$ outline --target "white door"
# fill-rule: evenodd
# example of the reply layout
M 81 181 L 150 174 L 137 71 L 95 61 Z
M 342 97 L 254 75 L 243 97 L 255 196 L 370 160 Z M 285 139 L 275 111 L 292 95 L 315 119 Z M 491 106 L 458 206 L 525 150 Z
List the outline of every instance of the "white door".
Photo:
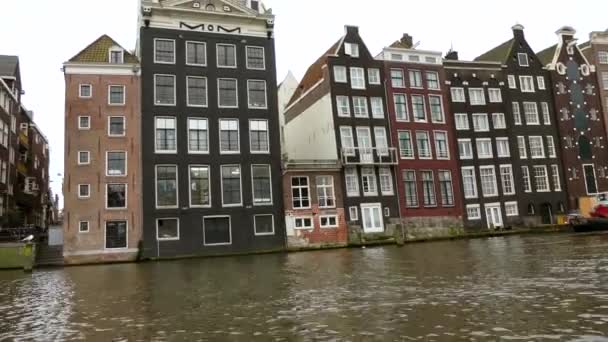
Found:
M 370 129 L 369 127 L 357 127 L 356 129 L 357 135 L 357 139 L 360 156 L 361 163 L 373 163 L 373 154 Z
M 365 233 L 378 233 L 384 231 L 383 219 L 382 214 L 382 208 L 381 204 L 362 204 L 361 206 L 363 229 Z
M 496 205 L 487 205 L 485 206 L 486 214 L 486 218 L 488 226 L 489 229 L 502 228 L 503 226 L 502 216 L 500 204 Z

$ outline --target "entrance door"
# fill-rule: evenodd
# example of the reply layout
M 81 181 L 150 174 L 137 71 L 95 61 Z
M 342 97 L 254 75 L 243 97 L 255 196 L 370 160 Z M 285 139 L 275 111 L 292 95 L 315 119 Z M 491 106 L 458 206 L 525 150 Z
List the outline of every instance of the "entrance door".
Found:
M 383 219 L 382 214 L 382 208 L 381 204 L 362 204 L 361 207 L 363 225 L 363 229 L 365 233 L 378 233 L 384 231 Z
M 373 154 L 370 129 L 369 127 L 357 127 L 356 129 L 357 135 L 357 139 L 360 156 L 361 163 L 373 163 Z
M 488 229 L 492 229 L 501 228 L 505 225 L 503 225 L 501 209 L 500 204 L 488 204 L 490 205 L 485 205 L 486 217 L 488 228 Z

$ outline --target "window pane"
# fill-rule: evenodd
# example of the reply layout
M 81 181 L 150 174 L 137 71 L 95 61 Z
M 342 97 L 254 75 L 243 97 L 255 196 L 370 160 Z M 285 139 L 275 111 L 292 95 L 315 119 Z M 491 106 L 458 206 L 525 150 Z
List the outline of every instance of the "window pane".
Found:
M 186 45 L 187 64 L 196 65 L 206 65 L 206 44 L 202 42 L 187 42 Z
M 175 105 L 175 76 L 169 75 L 155 75 L 155 103 L 158 105 Z
M 265 69 L 264 48 L 262 47 L 247 47 L 247 69 Z
M 168 63 L 174 63 L 175 47 L 175 42 L 172 40 L 166 40 L 157 39 L 155 42 L 155 62 Z
M 248 100 L 249 108 L 267 108 L 266 86 L 266 82 L 259 80 L 248 80 Z
M 188 119 L 188 130 L 189 148 L 189 152 L 208 152 L 208 134 L 207 119 Z
M 177 166 L 156 166 L 156 175 L 157 179 L 156 183 L 157 195 L 157 207 L 174 207 L 178 205 L 177 196 Z
M 125 118 L 123 117 L 111 117 L 109 118 L 110 126 L 110 135 L 117 136 L 121 136 L 125 134 Z
M 266 165 L 254 165 L 252 168 L 253 190 L 253 198 L 254 204 L 272 204 L 272 194 L 271 175 L 270 166 Z
M 217 44 L 217 63 L 218 67 L 236 67 L 236 47 L 233 45 L 229 45 Z
M 226 153 L 234 153 L 240 151 L 240 144 L 239 133 L 238 120 L 220 120 L 220 151 Z
M 220 107 L 237 107 L 238 102 L 237 97 L 237 80 L 233 79 L 218 79 L 218 89 L 219 103 Z
M 107 184 L 107 208 L 126 208 L 126 184 Z
M 122 176 L 126 175 L 126 152 L 107 152 L 107 175 L 112 176 Z
M 105 242 L 105 248 L 108 249 L 127 248 L 127 221 L 106 221 Z
M 207 79 L 199 77 L 187 77 L 188 102 L 188 105 L 193 106 L 207 106 Z
M 205 166 L 190 166 L 190 193 L 191 205 L 196 206 L 207 206 L 211 205 L 210 198 L 210 186 L 209 167 Z
M 204 242 L 206 245 L 229 244 L 231 243 L 231 237 L 230 218 L 226 217 L 218 217 L 210 218 L 206 217 L 204 220 Z
M 272 215 L 260 215 L 254 217 L 255 229 L 255 234 L 262 235 L 267 235 L 274 234 L 274 230 L 273 217 Z
M 221 166 L 222 174 L 222 183 L 223 205 L 240 205 L 242 196 L 241 195 L 241 173 L 240 166 Z

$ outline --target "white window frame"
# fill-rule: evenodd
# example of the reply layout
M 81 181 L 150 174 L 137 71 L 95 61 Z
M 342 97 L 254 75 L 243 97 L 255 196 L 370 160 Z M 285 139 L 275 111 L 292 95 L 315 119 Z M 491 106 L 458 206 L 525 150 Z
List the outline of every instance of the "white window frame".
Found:
M 128 152 L 125 150 L 110 150 L 106 151 L 106 161 L 105 166 L 106 164 L 105 173 L 106 177 L 115 177 L 113 178 L 120 177 L 127 177 L 128 175 Z M 125 159 L 125 169 L 124 174 L 115 175 L 111 175 L 109 172 L 109 154 L 112 153 L 124 153 Z
M 238 67 L 238 53 L 237 48 L 235 44 L 219 43 L 216 44 L 216 67 L 222 69 L 237 69 Z M 220 46 L 230 46 L 234 47 L 235 61 L 235 65 L 233 66 L 226 66 L 220 65 L 219 60 L 219 51 L 218 47 Z
M 189 208 L 212 208 L 212 186 L 211 169 L 210 165 L 194 164 L 190 164 L 188 167 L 188 180 Z M 192 191 L 191 187 L 192 183 L 192 175 L 191 168 L 207 168 L 209 187 L 209 204 L 207 205 L 192 204 Z
M 506 122 L 506 118 L 504 113 L 492 113 L 492 123 L 493 129 L 506 129 L 507 127 Z M 500 121 L 501 125 L 496 124 Z
M 313 230 L 315 225 L 314 224 L 314 220 L 312 216 L 298 216 L 293 218 L 293 229 L 296 230 Z M 302 220 L 302 225 L 301 227 L 297 227 L 296 223 L 297 222 L 295 221 Z M 310 220 L 310 226 L 306 226 L 303 224 L 307 221 L 305 220 Z
M 155 154 L 177 154 L 178 146 L 178 142 L 177 119 L 176 117 L 164 116 L 158 116 L 154 117 L 154 144 Z M 157 137 L 157 119 L 170 119 L 174 121 L 175 126 L 176 127 L 172 129 L 175 130 L 175 149 L 173 150 L 158 150 Z
M 493 151 L 492 140 L 491 138 L 476 138 L 475 140 L 475 144 L 477 151 L 477 158 L 480 159 L 493 159 L 494 157 Z M 482 156 L 482 150 L 481 145 L 485 144 L 489 145 L 489 154 L 483 154 Z
M 381 119 L 383 119 L 385 115 L 384 106 L 384 102 L 382 97 L 370 97 L 370 103 L 372 114 L 372 118 Z
M 268 108 L 268 92 L 267 83 L 265 80 L 253 79 L 248 79 L 247 82 L 247 89 L 248 107 L 249 109 L 258 110 L 267 110 Z M 250 83 L 252 82 L 263 82 L 264 86 L 265 104 L 263 107 L 253 107 L 250 101 L 251 96 L 250 95 Z M 237 100 L 238 98 L 238 91 L 237 93 Z M 238 84 L 237 82 L 237 86 L 238 88 Z M 238 99 L 237 102 L 238 104 Z
M 368 101 L 367 97 L 363 96 L 353 96 L 352 98 L 353 106 L 352 110 L 354 118 L 369 118 L 369 114 Z M 358 101 L 362 101 L 364 102 L 364 106 L 357 106 L 361 104 L 362 103 L 358 103 Z M 358 109 L 364 109 L 364 111 L 357 112 Z
M 219 136 L 218 142 L 218 146 L 220 153 L 220 155 L 231 155 L 240 154 L 241 152 L 241 143 L 242 143 L 241 139 L 240 124 L 240 120 L 236 118 L 222 118 L 218 120 L 218 138 Z M 226 121 L 228 122 L 232 121 L 236 121 L 237 125 L 237 137 L 238 141 L 237 143 L 238 147 L 238 151 L 223 151 L 222 148 L 221 144 L 221 140 L 222 126 L 221 128 L 222 121 Z
M 308 176 L 298 175 L 294 175 L 296 176 L 292 176 L 288 179 L 290 180 L 289 185 L 290 186 L 289 190 L 292 197 L 291 199 L 292 205 L 292 209 L 295 210 L 311 209 L 312 207 L 312 202 L 313 198 L 310 189 L 311 188 L 310 177 Z M 300 189 L 297 191 L 301 194 L 302 193 L 302 189 L 307 189 L 308 197 L 308 201 L 309 205 L 307 206 L 295 207 L 293 205 L 293 192 L 295 186 L 295 189 Z M 293 183 L 293 179 L 296 178 L 306 178 L 306 183 L 307 185 L 305 187 L 301 185 L 294 186 Z M 300 202 L 302 202 L 301 199 Z M 301 196 L 300 199 L 302 198 Z
M 469 118 L 467 113 L 455 113 L 454 116 L 455 118 L 455 122 L 456 130 L 461 130 L 459 131 L 465 130 L 469 130 L 470 128 Z M 458 124 L 463 123 L 463 122 L 466 123 L 466 127 Z M 462 121 L 459 121 L 458 117 L 459 118 L 463 118 L 466 120 Z
M 404 70 L 399 68 L 391 68 L 390 71 L 391 82 L 391 86 L 394 88 L 406 88 L 405 77 Z M 393 72 L 398 72 L 401 76 L 401 85 L 396 85 L 393 81 Z
M 109 84 L 107 90 L 108 88 L 108 96 L 107 103 L 108 101 L 108 106 L 124 106 L 126 102 L 127 93 L 126 92 L 126 87 L 127 86 L 123 85 Z M 111 89 L 114 87 L 118 87 L 122 88 L 122 102 L 120 103 L 112 103 L 111 100 Z
M 345 188 L 346 196 L 349 197 L 360 197 L 361 193 L 361 189 L 359 183 L 359 178 L 358 171 L 356 167 L 350 167 L 345 169 L 344 173 L 345 179 Z M 348 177 L 352 177 L 355 182 L 357 192 L 356 193 L 352 192 L 349 192 L 348 185 Z
M 533 159 L 544 159 L 545 157 L 545 153 L 543 137 L 541 136 L 529 136 L 528 139 L 528 143 L 530 147 L 530 158 Z M 541 155 L 536 155 L 535 157 L 534 152 L 532 146 L 532 142 L 533 140 L 539 142 L 540 142 L 540 146 L 542 153 Z
M 450 153 L 449 140 L 448 131 L 444 130 L 435 130 L 434 132 L 433 130 L 433 135 L 435 144 L 436 154 L 436 159 L 439 160 L 450 160 Z M 443 134 L 445 138 L 445 156 L 442 156 L 439 149 L 440 146 L 439 146 L 437 138 L 437 134 Z
M 514 125 L 522 125 L 521 110 L 521 106 L 519 102 L 512 102 L 512 106 L 513 118 Z
M 249 135 L 250 153 L 253 154 L 269 154 L 270 152 L 270 127 L 267 119 L 250 119 L 249 122 Z M 266 125 L 266 132 L 267 138 L 266 142 L 267 148 L 265 151 L 254 151 L 252 150 L 252 146 L 251 139 L 253 135 L 251 134 L 252 130 L 252 123 L 258 121 L 264 121 Z M 240 141 L 240 136 L 239 139 Z
M 543 119 L 543 124 L 546 125 L 551 125 L 551 118 L 549 106 L 548 102 L 541 102 L 541 108 Z
M 533 126 L 535 126 L 540 125 L 540 119 L 538 110 L 538 106 L 536 102 L 523 102 L 524 116 L 526 121 L 526 125 Z M 530 114 L 534 114 L 535 112 L 536 121 L 530 120 L 528 120 L 528 111 L 526 110 L 526 106 L 527 104 L 529 108 L 534 108 L 534 112 L 530 112 Z
M 257 207 L 270 206 L 274 204 L 273 188 L 272 177 L 272 168 L 270 164 L 252 164 L 250 169 L 251 179 L 251 190 L 253 206 Z M 270 189 L 270 202 L 256 203 L 254 187 L 253 168 L 255 167 L 266 167 L 268 171 Z M 309 193 L 310 198 L 311 197 Z
M 494 165 L 485 165 L 479 167 L 480 171 L 479 174 L 479 178 L 482 186 L 481 187 L 482 193 L 484 198 L 497 197 L 499 194 L 497 180 L 496 174 L 496 170 Z M 493 193 L 486 194 L 483 189 L 482 170 L 492 170 L 493 174 L 494 189 L 496 191 Z
M 175 209 L 179 208 L 180 199 L 179 194 L 179 169 L 178 165 L 174 164 L 155 164 L 154 167 L 155 174 L 154 179 L 155 206 L 156 209 Z M 168 206 L 159 206 L 158 203 L 158 185 L 157 187 L 158 181 L 158 167 L 175 167 L 176 171 L 176 205 Z
M 90 165 L 91 163 L 91 152 L 89 151 L 77 151 L 77 165 L 82 166 Z M 80 157 L 81 153 L 85 153 L 87 156 L 87 161 L 82 163 Z
M 90 221 L 78 221 L 78 233 L 81 234 L 85 234 L 90 232 Z M 85 223 L 86 225 L 86 230 L 82 230 L 82 224 Z
M 509 89 L 517 89 L 517 85 L 515 76 L 513 75 L 508 75 L 508 81 Z
M 398 133 L 397 138 L 398 136 L 399 153 L 400 159 L 405 160 L 411 160 L 415 159 L 415 153 L 413 137 L 411 131 L 407 130 L 398 130 Z M 410 155 L 408 156 L 403 156 L 401 144 L 400 134 L 402 133 L 406 133 L 409 135 L 410 139 L 410 147 L 409 145 L 410 151 Z
M 458 139 L 458 141 L 459 159 L 464 160 L 472 160 L 474 157 L 473 147 L 471 139 L 467 138 L 465 139 Z M 462 151 L 460 147 L 462 143 L 463 144 L 468 145 L 469 149 L 469 154 L 462 154 L 463 151 Z
M 330 229 L 334 228 L 334 229 L 339 227 L 339 219 L 337 215 L 321 215 L 320 217 L 319 215 L 319 220 L 320 228 L 325 229 Z M 323 219 L 327 219 L 327 223 L 329 223 L 329 219 L 333 219 L 331 218 L 335 219 L 335 225 L 324 225 L 323 223 Z
M 351 112 L 350 97 L 342 95 L 337 95 L 336 98 L 336 105 L 337 115 L 340 117 L 349 117 L 351 116 Z M 347 108 L 343 106 L 342 106 L 344 100 L 346 103 L 348 111 L 347 113 L 341 110 Z
M 553 164 L 552 166 L 551 164 L 551 177 L 553 181 L 554 189 L 554 191 L 559 192 L 563 191 L 562 190 L 561 180 L 560 178 L 559 167 L 557 164 Z
M 519 53 L 517 54 L 518 62 L 519 66 L 524 67 L 529 67 L 529 59 L 528 54 L 524 53 Z M 524 63 L 522 63 L 522 57 L 525 57 L 525 59 Z
M 344 42 L 345 48 L 345 54 L 348 55 L 353 58 L 357 58 L 360 56 L 359 49 L 359 45 L 355 43 Z
M 334 177 L 330 175 L 320 175 L 316 177 L 315 178 L 315 182 L 317 199 L 319 207 L 319 208 L 326 209 L 336 208 L 336 202 L 337 198 L 336 198 L 334 182 Z M 323 189 L 323 193 L 325 194 L 330 193 L 334 196 L 332 198 L 333 202 L 333 205 L 329 206 L 321 206 L 320 203 L 321 202 L 319 198 L 319 189 Z M 331 183 L 330 184 L 326 184 L 320 185 L 318 181 L 319 176 L 320 177 L 322 178 L 326 177 L 330 179 Z
M 467 199 L 474 199 L 478 198 L 479 194 L 479 191 L 477 183 L 477 177 L 475 167 L 471 166 L 466 166 L 468 167 L 461 167 L 461 173 L 463 190 L 463 194 L 466 200 Z M 464 185 L 465 185 L 465 176 L 463 170 L 472 171 L 471 178 L 472 176 L 472 183 L 473 187 L 474 195 L 467 196 Z
M 424 80 L 423 75 L 421 70 L 413 69 L 409 69 L 408 72 L 408 76 L 410 88 L 415 89 L 424 89 Z M 416 75 L 420 75 L 420 86 L 415 86 L 413 81 L 412 83 L 412 77 L 414 77 L 414 80 L 416 80 Z
M 502 96 L 501 89 L 499 88 L 488 88 L 488 92 L 489 102 L 492 103 L 502 103 Z
M 206 67 L 208 63 L 208 58 L 207 51 L 208 53 L 207 47 L 207 43 L 205 42 L 188 40 L 185 43 L 185 64 L 189 66 Z M 189 47 L 188 49 L 189 44 L 199 44 L 204 46 L 205 54 L 205 62 L 204 64 L 194 63 L 188 63 L 188 55 Z
M 118 211 L 127 209 L 128 205 L 128 184 L 126 183 L 107 183 L 105 186 L 105 201 L 104 206 L 105 204 L 105 209 L 109 211 L 114 211 L 118 210 Z M 124 206 L 122 207 L 114 207 L 110 208 L 108 205 L 108 187 L 112 185 L 124 185 L 125 193 Z
M 539 90 L 546 90 L 546 86 L 544 77 L 542 76 L 537 76 L 537 85 Z
M 486 100 L 485 95 L 484 88 L 470 88 L 468 89 L 469 93 L 470 105 L 473 106 L 481 106 L 486 105 Z M 481 98 L 476 100 L 482 100 L 480 101 L 474 101 L 475 97 L 471 94 L 473 94 L 476 92 L 481 92 Z
M 526 159 L 528 158 L 526 142 L 525 136 L 517 136 L 518 150 L 520 159 Z
M 125 137 L 126 135 L 127 126 L 126 121 L 126 117 L 124 116 L 109 116 L 107 122 L 108 137 Z M 115 118 L 119 118 L 122 119 L 123 125 L 123 133 L 121 134 L 112 134 L 111 131 L 111 120 Z
M 209 121 L 207 118 L 197 117 L 188 117 L 187 120 L 187 137 L 188 154 L 200 154 L 205 155 L 210 153 L 210 143 L 209 138 L 210 132 Z M 194 151 L 190 149 L 190 136 L 191 124 L 191 120 L 204 121 L 207 127 L 206 132 L 207 130 L 207 139 L 206 143 L 207 147 L 206 151 Z
M 339 65 L 335 65 L 334 67 L 333 65 L 334 77 L 334 82 L 337 83 L 348 83 L 348 75 L 347 67 L 345 66 Z M 343 78 L 338 78 L 338 75 L 342 75 L 345 77 Z M 344 73 L 339 73 L 338 70 L 339 70 Z
M 556 158 L 557 156 L 556 146 L 555 144 L 554 137 L 552 136 L 546 136 L 547 142 L 548 157 L 551 158 Z
M 366 90 L 365 70 L 364 68 L 358 67 L 350 67 L 350 72 L 351 88 L 354 89 Z M 360 79 L 354 77 L 355 71 L 360 72 L 362 77 L 362 81 L 363 85 L 362 86 L 356 85 L 354 81 L 356 79 Z
M 608 51 L 599 51 L 598 54 L 598 63 L 601 64 L 608 64 Z
M 193 107 L 206 108 L 208 107 L 209 99 L 208 95 L 209 91 L 209 83 L 207 77 L 191 76 L 186 76 L 186 96 L 187 106 L 189 107 Z M 199 105 L 191 104 L 190 102 L 189 91 L 190 93 L 189 80 L 191 79 L 204 79 L 206 84 L 205 91 L 205 104 L 201 105 Z
M 361 170 L 360 174 L 361 180 L 361 189 L 364 197 L 374 197 L 378 196 L 379 193 L 378 188 L 378 180 L 376 176 L 375 168 L 373 167 L 362 167 Z M 363 186 L 364 181 L 363 181 L 365 177 L 367 177 L 373 181 L 373 189 L 372 189 L 370 185 L 370 190 L 375 190 L 374 191 L 366 192 Z M 368 172 L 363 172 L 366 171 Z
M 443 104 L 443 99 L 441 95 L 429 95 L 428 103 L 429 109 L 429 114 L 431 118 L 431 122 L 434 123 L 442 123 L 440 124 L 446 123 L 445 116 L 445 112 Z M 441 120 L 436 120 L 433 116 L 433 112 L 431 102 L 431 98 L 438 98 L 441 111 Z
M 532 76 L 520 75 L 522 76 L 519 76 L 520 85 L 520 89 L 522 93 L 533 93 L 535 92 L 534 85 L 534 77 Z M 525 80 L 526 80 L 530 81 L 529 82 L 528 84 Z M 530 88 L 527 87 L 526 84 L 530 86 Z
M 238 83 L 238 79 L 234 78 L 218 78 L 216 83 L 217 85 L 217 98 L 218 108 L 238 108 L 239 106 L 239 94 Z M 221 105 L 220 96 L 220 81 L 223 80 L 228 80 L 235 81 L 235 90 L 236 90 L 235 94 L 236 100 L 236 104 L 233 106 L 229 106 Z
M 401 122 L 408 122 L 410 121 L 409 116 L 408 102 L 407 95 L 402 93 L 397 93 L 393 94 L 393 102 L 395 114 L 396 121 Z M 405 117 L 398 117 L 396 97 L 398 96 L 404 99 L 405 113 Z
M 370 85 L 380 85 L 381 83 L 380 69 L 376 68 L 368 68 L 368 81 Z M 372 82 L 373 79 L 377 79 L 377 83 L 376 81 Z M 373 75 L 374 77 L 371 76 Z
M 533 166 L 534 178 L 534 182 L 536 186 L 536 192 L 542 193 L 551 191 L 551 184 L 550 182 L 548 170 L 546 165 L 535 165 Z M 536 169 L 543 169 L 544 171 L 545 177 L 545 181 L 547 185 L 547 189 L 543 190 L 539 190 L 538 186 L 540 182 L 537 182 Z
M 515 217 L 519 216 L 519 212 L 518 203 L 519 202 L 513 201 L 509 202 L 505 202 L 504 204 L 505 208 L 505 215 L 508 217 Z M 514 209 L 514 212 L 510 213 L 509 212 L 509 208 Z
M 213 215 L 209 216 L 203 216 L 202 220 L 203 230 L 203 245 L 206 246 L 227 246 L 232 245 L 232 220 L 230 215 Z M 205 231 L 205 220 L 208 219 L 215 219 L 217 218 L 221 218 L 228 219 L 228 222 L 230 241 L 226 243 L 209 244 L 206 242 Z
M 164 218 L 158 218 L 155 220 L 156 226 L 156 239 L 161 242 L 164 241 L 179 241 L 180 239 L 180 221 L 178 217 L 166 217 L 168 218 L 162 217 Z M 159 235 L 159 221 L 161 220 L 175 220 L 177 223 L 177 237 L 167 238 L 160 238 Z
M 425 74 L 426 78 L 425 78 L 427 85 L 427 89 L 432 90 L 440 90 L 441 88 L 439 73 L 435 71 L 426 71 Z M 429 81 L 428 75 L 430 74 L 434 74 L 436 77 L 437 83 L 437 87 L 430 87 L 428 79 Z
M 514 179 L 514 173 L 513 168 L 511 164 L 502 164 L 504 165 L 499 165 L 499 171 L 502 189 L 504 195 L 515 195 L 516 191 Z M 503 176 L 503 167 L 504 169 L 508 168 L 509 170 L 509 174 L 507 175 L 511 178 L 509 180 L 511 184 L 512 191 L 506 191 L 505 182 Z
M 154 38 L 154 50 L 153 48 L 154 62 L 156 64 L 175 64 L 176 58 L 176 42 L 174 39 L 158 38 Z M 156 43 L 159 41 L 165 41 L 169 42 L 169 41 L 173 43 L 173 60 L 170 62 L 162 61 L 158 61 L 156 58 Z
M 466 213 L 468 221 L 481 220 L 481 206 L 478 204 L 469 204 L 471 205 L 466 205 Z M 470 216 L 469 213 L 469 209 L 476 209 L 477 213 L 477 216 Z
M 93 86 L 90 84 L 79 84 L 79 98 L 89 99 L 92 98 L 93 94 Z M 89 96 L 83 96 L 82 91 L 83 87 L 89 87 Z
M 221 200 L 222 208 L 226 208 L 243 207 L 243 195 L 244 191 L 242 178 L 243 176 L 243 167 L 239 164 L 221 164 L 220 167 L 220 182 Z M 233 204 L 224 204 L 223 189 L 224 186 L 223 181 L 223 167 L 239 167 L 239 173 L 240 195 L 240 202 Z
M 465 94 L 464 89 L 463 87 L 451 87 L 451 90 L 450 88 L 452 102 L 457 103 L 466 103 L 466 98 Z
M 77 184 L 77 195 L 78 199 L 90 199 L 91 197 L 91 184 L 81 183 L 82 184 Z M 88 194 L 84 196 L 82 195 L 80 190 L 82 186 L 86 187 L 88 189 L 87 193 Z
M 176 75 L 164 74 L 154 74 L 154 105 L 157 106 L 176 106 L 177 86 L 176 79 Z M 173 79 L 173 86 L 174 90 L 173 95 L 173 101 L 172 103 L 162 104 L 157 102 L 157 76 L 161 76 L 172 77 Z
M 430 133 L 427 131 L 417 130 L 416 132 L 415 130 L 415 135 L 416 151 L 419 159 L 424 160 L 429 160 L 433 159 L 433 145 L 431 141 Z M 422 134 L 426 135 L 427 140 L 428 144 L 428 156 L 424 156 L 421 152 L 421 148 L 418 144 L 418 134 Z
M 522 179 L 524 191 L 526 193 L 531 193 L 533 192 L 532 183 L 530 175 L 529 167 L 524 165 L 525 166 L 521 166 L 522 174 Z
M 426 105 L 426 101 L 423 95 L 419 94 L 412 94 L 410 100 L 412 108 L 412 116 L 413 122 L 424 123 L 428 122 L 427 110 Z M 424 119 L 417 118 L 416 115 L 414 108 L 414 98 L 418 98 L 422 100 L 422 110 L 424 115 Z
M 91 130 L 91 116 L 78 116 L 78 129 L 81 130 Z M 81 119 L 84 119 L 82 118 L 87 118 L 88 122 L 88 126 L 87 127 L 81 126 Z
M 394 195 L 394 189 L 393 191 L 394 186 L 391 169 L 387 167 L 380 167 L 379 170 L 378 174 L 380 189 L 380 191 L 383 196 L 390 196 Z M 389 191 L 384 191 L 382 184 L 383 184 L 382 179 L 383 176 L 388 177 L 389 183 Z
M 509 138 L 507 137 L 497 137 L 496 139 L 496 143 L 497 157 L 500 158 L 510 158 L 511 156 L 510 151 Z M 506 145 L 506 154 L 501 152 L 502 149 L 498 147 L 503 143 L 505 147 Z
M 266 64 L 265 47 L 261 46 L 246 45 L 245 49 L 246 59 L 246 68 L 249 70 L 266 70 Z M 251 67 L 249 64 L 249 48 L 261 49 L 262 51 L 263 63 L 263 68 L 259 68 Z M 273 227 L 274 225 L 274 218 L 273 220 Z M 235 56 L 236 58 L 236 53 Z
M 489 120 L 488 115 L 487 113 L 473 113 L 472 116 L 473 126 L 473 130 L 476 132 L 489 132 L 490 130 Z M 486 119 L 481 121 L 485 121 L 486 125 L 486 128 L 482 128 L 477 125 L 477 128 L 475 124 L 476 122 L 475 118 L 484 118 Z
M 276 231 L 275 224 L 274 215 L 272 214 L 259 214 L 254 216 L 253 220 L 254 224 L 254 235 L 257 236 L 274 236 Z M 271 217 L 272 221 L 272 232 L 270 233 L 258 233 L 257 230 L 257 225 L 256 218 L 259 217 L 269 217 L 267 216 Z
M 339 129 L 340 135 L 341 145 L 344 150 L 344 152 L 343 152 L 345 156 L 351 156 L 351 157 L 356 155 L 356 145 L 352 127 L 350 126 L 340 126 Z M 347 146 L 344 144 L 345 138 L 345 132 L 348 132 L 349 136 L 346 136 L 348 138 L 353 142 Z

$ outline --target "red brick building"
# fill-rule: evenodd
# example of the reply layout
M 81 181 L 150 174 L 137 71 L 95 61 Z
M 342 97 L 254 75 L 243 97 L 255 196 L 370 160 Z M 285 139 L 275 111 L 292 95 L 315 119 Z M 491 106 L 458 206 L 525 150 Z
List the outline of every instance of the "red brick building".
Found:
M 283 178 L 283 192 L 285 207 L 286 222 L 287 244 L 290 249 L 330 246 L 346 246 L 348 242 L 348 236 L 347 219 L 345 215 L 343 196 L 343 190 L 341 184 L 340 167 L 338 163 L 301 162 L 293 161 L 285 164 Z
M 442 56 L 440 52 L 417 50 L 412 46 L 412 37 L 406 34 L 402 38 L 383 50 L 379 57 L 384 61 L 384 68 L 391 136 L 394 146 L 399 146 L 399 161 L 396 178 L 401 216 L 407 227 L 412 227 L 436 229 L 462 226 L 463 206 L 460 200 L 461 186 L 459 174 L 453 119 L 449 112 L 442 61 Z

